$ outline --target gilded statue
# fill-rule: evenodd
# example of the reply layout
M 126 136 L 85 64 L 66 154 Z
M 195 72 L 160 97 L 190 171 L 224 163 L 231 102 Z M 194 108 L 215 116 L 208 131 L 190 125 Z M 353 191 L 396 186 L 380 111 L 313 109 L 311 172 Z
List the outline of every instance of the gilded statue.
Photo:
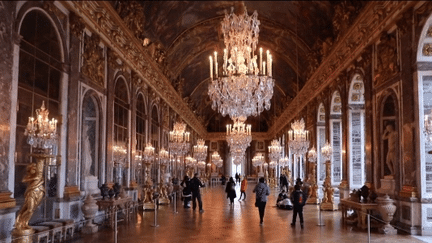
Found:
M 326 185 L 323 187 L 323 191 L 324 193 L 322 203 L 329 203 L 333 204 L 334 198 L 333 193 L 334 195 L 334 188 L 330 185 Z
M 149 178 L 148 178 L 145 184 L 143 191 L 143 203 L 150 203 L 152 202 L 153 192 L 153 183 L 151 179 Z
M 17 232 L 27 230 L 31 230 L 31 228 L 28 224 L 33 214 L 41 202 L 45 195 L 43 171 L 44 171 L 44 159 L 40 159 L 38 158 L 36 163 L 32 163 L 27 166 L 27 172 L 25 176 L 22 181 L 23 182 L 28 184 L 27 188 L 24 195 L 25 196 L 25 200 L 23 205 L 17 216 L 15 224 L 15 228 Z

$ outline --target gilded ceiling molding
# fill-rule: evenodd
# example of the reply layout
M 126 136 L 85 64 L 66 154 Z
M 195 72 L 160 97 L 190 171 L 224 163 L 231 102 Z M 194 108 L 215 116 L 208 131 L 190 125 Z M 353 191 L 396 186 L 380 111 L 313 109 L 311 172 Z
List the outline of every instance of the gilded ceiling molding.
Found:
M 169 81 L 151 57 L 147 53 L 142 45 L 139 41 L 129 29 L 113 8 L 110 3 L 103 1 L 62 1 L 61 4 L 81 17 L 86 25 L 98 34 L 113 51 L 117 52 L 118 56 L 134 70 L 141 79 L 145 81 L 176 113 L 180 114 L 185 122 L 203 138 L 207 133 L 205 127 L 201 124 L 193 112 L 187 106 L 172 86 Z
M 385 28 L 395 24 L 395 23 L 407 9 L 419 3 L 418 2 L 410 1 L 401 2 L 397 1 L 374 1 L 367 4 L 351 27 L 346 33 L 334 46 L 329 54 L 310 78 L 302 89 L 292 102 L 290 106 L 286 109 L 269 130 L 269 136 L 273 137 L 284 127 L 312 100 L 322 91 L 353 61 L 361 54 L 367 46 L 377 39 Z

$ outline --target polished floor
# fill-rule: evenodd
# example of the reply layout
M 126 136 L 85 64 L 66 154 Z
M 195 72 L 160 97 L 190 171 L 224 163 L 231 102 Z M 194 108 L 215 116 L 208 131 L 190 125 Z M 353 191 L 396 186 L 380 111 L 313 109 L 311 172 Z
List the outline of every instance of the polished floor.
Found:
M 158 221 L 159 227 L 152 227 L 154 220 L 154 211 L 139 212 L 134 220 L 130 224 L 119 223 L 118 243 L 147 242 L 262 242 L 353 242 L 368 242 L 367 232 L 348 226 L 342 225 L 340 220 L 341 216 L 340 211 L 322 213 L 322 221 L 326 225 L 322 226 L 317 226 L 319 214 L 316 205 L 306 205 L 304 209 L 305 226 L 302 230 L 298 222 L 295 228 L 291 228 L 292 210 L 279 210 L 275 205 L 277 190 L 272 188 L 265 211 L 264 224 L 260 227 L 258 211 L 254 206 L 255 196 L 252 191 L 255 184 L 250 183 L 246 193 L 248 198 L 244 201 L 235 200 L 234 206 L 230 206 L 222 185 L 201 189 L 205 213 L 201 213 L 197 210 L 183 208 L 179 200 L 178 205 L 178 213 L 174 214 L 173 205 L 161 206 L 158 212 Z M 114 234 L 109 228 L 102 228 L 98 233 L 91 235 L 80 235 L 74 242 L 110 243 L 114 241 Z M 387 236 L 372 231 L 371 242 L 396 242 L 400 243 L 427 242 L 429 241 L 408 235 Z M 239 186 L 237 186 L 237 194 L 239 197 Z

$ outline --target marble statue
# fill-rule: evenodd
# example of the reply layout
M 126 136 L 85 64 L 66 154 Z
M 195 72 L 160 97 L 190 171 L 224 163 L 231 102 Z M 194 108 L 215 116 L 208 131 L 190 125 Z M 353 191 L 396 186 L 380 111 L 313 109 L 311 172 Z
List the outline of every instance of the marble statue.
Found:
M 390 175 L 394 175 L 395 173 L 394 168 L 394 164 L 396 160 L 396 148 L 397 134 L 395 130 L 394 129 L 393 125 L 389 124 L 386 127 L 386 128 L 382 137 L 383 140 L 388 140 L 388 148 L 385 162 L 390 171 Z
M 83 145 L 83 173 L 84 177 L 88 176 L 92 175 L 91 174 L 90 170 L 93 163 L 91 154 L 91 150 L 89 138 L 89 128 L 90 127 L 86 126 L 85 139 Z

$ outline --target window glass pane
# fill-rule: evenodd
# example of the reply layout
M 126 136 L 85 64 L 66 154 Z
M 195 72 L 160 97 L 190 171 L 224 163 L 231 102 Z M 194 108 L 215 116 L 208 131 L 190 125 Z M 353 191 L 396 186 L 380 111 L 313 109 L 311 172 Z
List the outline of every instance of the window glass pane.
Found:
M 48 65 L 40 61 L 36 60 L 35 63 L 35 92 L 36 92 L 42 95 L 47 96 L 48 94 L 48 81 L 47 83 L 49 76 L 49 69 Z
M 59 100 L 60 96 L 60 79 L 61 75 L 60 71 L 59 71 L 55 69 L 51 69 L 50 71 L 49 82 L 49 97 L 52 99 Z
M 32 89 L 34 80 L 34 57 L 31 56 L 27 53 L 23 51 L 20 51 L 20 55 L 19 59 L 20 65 L 19 72 L 19 76 L 18 78 L 20 85 L 26 85 L 31 89 Z

